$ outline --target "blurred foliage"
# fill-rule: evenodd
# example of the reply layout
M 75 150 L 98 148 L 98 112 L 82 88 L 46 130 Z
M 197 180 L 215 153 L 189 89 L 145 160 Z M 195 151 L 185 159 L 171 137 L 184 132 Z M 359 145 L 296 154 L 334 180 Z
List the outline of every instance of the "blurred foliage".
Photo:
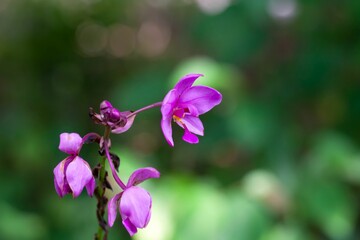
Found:
M 260 0 L 184 0 L 180 1 L 162 0 L 119 1 L 114 0 L 0 0 L 0 7 L 0 151 L 0 239 L 91 239 L 97 228 L 95 213 L 96 201 L 84 195 L 75 200 L 68 196 L 60 200 L 54 191 L 52 169 L 66 156 L 57 150 L 60 132 L 78 132 L 83 135 L 91 131 L 100 132 L 104 130 L 92 124 L 87 114 L 88 107 L 96 107 L 105 98 L 122 110 L 134 110 L 160 100 L 182 75 L 192 72 L 205 74 L 196 84 L 213 86 L 223 93 L 223 103 L 201 118 L 205 126 L 205 135 L 196 146 L 181 141 L 181 129 L 174 128 L 175 148 L 168 147 L 159 126 L 161 116 L 158 108 L 139 114 L 131 130 L 112 139 L 112 143 L 121 160 L 120 175 L 125 178 L 137 167 L 153 166 L 161 171 L 162 177 L 143 184 L 153 197 L 153 212 L 149 226 L 137 234 L 134 239 L 168 240 L 193 239 L 290 240 L 317 239 L 347 240 L 360 238 L 360 130 L 358 124 L 360 120 L 360 1 Z M 130 239 L 119 218 L 111 230 L 109 239 Z M 85 146 L 81 154 L 94 167 L 98 158 L 96 146 Z

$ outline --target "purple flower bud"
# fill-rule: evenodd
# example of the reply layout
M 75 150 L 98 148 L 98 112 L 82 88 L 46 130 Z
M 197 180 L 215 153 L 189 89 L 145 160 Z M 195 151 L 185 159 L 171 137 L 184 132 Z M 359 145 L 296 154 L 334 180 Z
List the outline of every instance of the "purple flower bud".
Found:
M 116 127 L 122 127 L 126 125 L 127 121 L 126 115 L 118 110 L 119 109 L 114 108 L 110 102 L 106 100 L 104 100 L 100 105 L 100 114 L 102 118 L 104 125 L 108 125 L 115 128 Z
M 108 113 L 108 120 L 111 124 L 115 124 L 116 127 L 123 127 L 125 126 L 127 122 L 127 118 L 125 114 L 121 113 L 118 109 L 114 108 Z
M 106 100 L 105 100 L 101 102 L 100 107 L 100 114 L 95 113 L 93 109 L 91 107 L 89 110 L 89 115 L 95 124 L 100 124 L 106 126 L 110 126 L 113 133 L 119 134 L 124 132 L 126 131 L 131 127 L 136 116 L 136 114 L 132 114 L 132 112 L 130 111 L 120 112 L 118 109 L 114 108 L 110 102 Z
M 129 118 L 128 116 L 133 112 L 129 111 L 126 111 L 121 113 L 125 116 L 126 122 L 125 120 L 125 125 L 123 121 L 122 124 L 118 124 L 113 127 L 112 129 L 112 133 L 119 134 L 120 134 L 127 131 L 132 125 L 135 119 L 136 115 L 131 115 Z
M 114 108 L 112 108 L 108 115 L 109 122 L 110 121 L 114 123 L 118 122 L 120 119 L 125 117 L 126 120 L 126 117 L 122 115 L 120 111 L 118 109 Z
M 100 113 L 103 114 L 104 114 L 110 111 L 113 107 L 111 103 L 109 101 L 105 100 L 101 102 L 100 107 Z

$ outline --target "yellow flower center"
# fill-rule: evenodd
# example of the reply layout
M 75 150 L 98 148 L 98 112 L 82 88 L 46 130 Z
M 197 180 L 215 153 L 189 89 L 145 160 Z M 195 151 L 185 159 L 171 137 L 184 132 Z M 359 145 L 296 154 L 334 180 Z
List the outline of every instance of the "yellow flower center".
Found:
M 183 124 L 180 117 L 179 117 L 175 115 L 173 115 L 173 119 L 175 122 L 179 122 L 179 123 Z

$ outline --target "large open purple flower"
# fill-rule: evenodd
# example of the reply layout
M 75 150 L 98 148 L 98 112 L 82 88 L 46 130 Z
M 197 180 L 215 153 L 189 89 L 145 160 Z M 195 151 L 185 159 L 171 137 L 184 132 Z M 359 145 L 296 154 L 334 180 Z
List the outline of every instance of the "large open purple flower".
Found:
M 145 190 L 137 186 L 136 185 L 150 178 L 160 178 L 160 173 L 156 169 L 148 167 L 139 169 L 132 173 L 129 179 L 124 191 L 114 196 L 108 203 L 108 223 L 111 228 L 116 220 L 117 213 L 116 211 L 119 207 L 119 211 L 122 218 L 122 222 L 124 226 L 131 236 L 132 236 L 136 233 L 138 228 L 142 228 L 146 227 L 149 221 L 151 216 L 151 212 L 152 200 L 150 194 Z
M 61 197 L 68 193 L 72 194 L 74 198 L 79 196 L 82 191 L 84 187 L 86 187 L 88 195 L 92 196 L 93 195 L 96 183 L 94 178 L 92 174 L 92 171 L 88 163 L 80 157 L 78 155 L 81 148 L 83 144 L 83 140 L 78 133 L 62 133 L 60 136 L 60 140 L 59 149 L 64 152 L 70 155 L 58 164 L 54 169 L 54 183 L 57 194 Z
M 203 76 L 202 74 L 190 74 L 183 77 L 165 97 L 162 103 L 161 111 L 162 113 L 161 127 L 166 140 L 172 146 L 174 146 L 172 135 L 172 128 L 171 123 L 173 119 L 178 125 L 184 129 L 183 141 L 194 144 L 199 142 L 197 135 L 204 136 L 204 127 L 198 116 L 207 112 L 220 103 L 222 99 L 222 95 L 216 90 L 212 88 L 204 86 L 192 86 L 192 85 L 198 77 Z

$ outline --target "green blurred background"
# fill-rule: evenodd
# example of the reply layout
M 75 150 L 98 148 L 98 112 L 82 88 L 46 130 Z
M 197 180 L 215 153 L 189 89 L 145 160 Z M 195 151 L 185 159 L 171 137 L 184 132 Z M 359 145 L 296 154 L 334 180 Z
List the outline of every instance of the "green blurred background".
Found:
M 131 130 L 112 139 L 113 149 L 121 157 L 120 176 L 125 179 L 138 167 L 154 166 L 161 171 L 162 177 L 142 184 L 153 196 L 153 212 L 149 226 L 135 235 L 134 239 L 153 240 L 284 240 L 325 239 L 344 240 L 360 238 L 360 128 L 360 1 L 312 0 L 147 0 L 129 1 L 107 0 L 0 0 L 0 201 L 0 239 L 8 240 L 65 239 L 92 239 L 97 227 L 95 212 L 96 200 L 83 194 L 75 200 L 70 196 L 60 199 L 54 191 L 52 170 L 66 155 L 57 150 L 61 132 L 77 132 L 83 135 L 89 132 L 102 133 L 103 129 L 88 119 L 88 107 L 98 108 L 100 102 L 106 98 L 121 110 L 133 110 L 161 100 L 184 73 L 205 73 L 197 83 L 214 87 L 223 93 L 223 103 L 201 118 L 205 126 L 205 135 L 196 146 L 181 141 L 182 130 L 174 128 L 175 148 L 169 147 L 162 136 L 159 108 L 139 114 Z M 98 158 L 96 146 L 86 145 L 81 155 L 94 167 Z M 118 218 L 108 239 L 130 239 Z

